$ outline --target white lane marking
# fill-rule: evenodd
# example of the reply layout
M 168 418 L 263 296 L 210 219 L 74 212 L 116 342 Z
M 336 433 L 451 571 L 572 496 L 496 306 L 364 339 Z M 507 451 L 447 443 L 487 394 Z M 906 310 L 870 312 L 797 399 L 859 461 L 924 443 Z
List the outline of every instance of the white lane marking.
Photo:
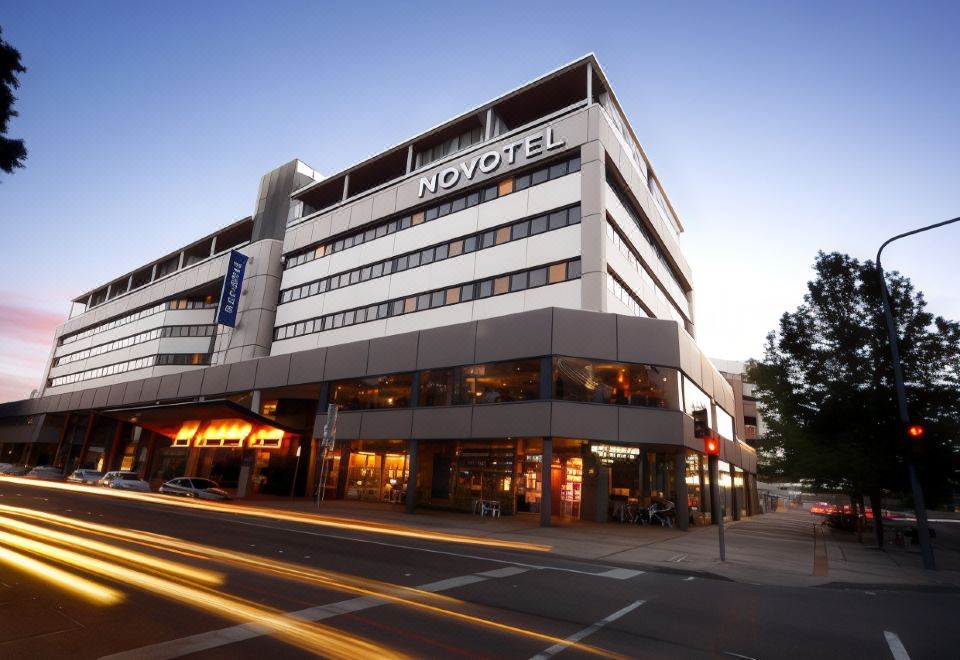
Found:
M 557 644 L 532 657 L 530 660 L 545 660 L 559 653 L 568 648 L 570 644 L 577 643 L 606 625 L 622 617 L 645 603 L 645 601 L 641 600 L 633 603 L 617 611 L 603 619 L 573 634 L 565 639 L 566 643 Z
M 674 563 L 678 563 L 683 561 L 687 556 L 686 554 L 677 554 L 667 560 Z
M 638 575 L 644 574 L 645 571 L 621 568 L 615 568 L 601 573 L 591 574 L 596 576 L 620 580 L 629 579 Z
M 910 657 L 897 634 L 889 631 L 884 631 L 884 636 L 886 641 L 895 660 L 910 660 Z
M 684 577 L 684 581 L 691 581 L 695 579 L 695 577 L 693 576 L 689 576 L 685 578 Z
M 281 531 L 297 533 L 325 538 L 371 544 L 389 548 L 394 548 L 482 561 L 520 567 L 535 570 L 549 570 L 572 573 L 597 577 L 606 577 L 616 579 L 626 579 L 624 571 L 631 571 L 629 577 L 645 573 L 642 571 L 632 571 L 632 569 L 612 568 L 605 571 L 598 572 L 538 564 L 513 560 L 508 560 L 407 545 L 376 540 L 283 527 L 260 523 L 238 520 L 232 520 L 234 524 L 258 527 L 275 531 Z M 200 517 L 195 514 L 178 512 L 178 514 Z M 605 567 L 598 564 L 597 569 Z
M 200 652 L 269 634 L 265 628 L 254 624 L 243 624 L 155 644 L 102 657 L 101 660 L 168 660 L 190 654 Z M 287 613 L 287 616 L 305 621 L 316 622 L 349 613 L 384 605 L 389 602 L 370 596 L 365 596 Z M 470 574 L 447 579 L 421 585 L 417 589 L 433 593 L 439 592 L 483 581 L 498 576 L 484 576 L 487 574 Z M 507 575 L 513 575 L 519 572 L 514 570 Z M 504 572 L 510 569 L 499 569 Z
M 530 569 L 512 566 L 477 573 L 476 575 L 494 578 L 498 578 L 509 577 L 530 571 Z
M 750 656 L 743 655 L 736 653 L 728 651 L 724 651 L 723 653 L 730 656 L 740 658 L 746 660 L 757 660 Z

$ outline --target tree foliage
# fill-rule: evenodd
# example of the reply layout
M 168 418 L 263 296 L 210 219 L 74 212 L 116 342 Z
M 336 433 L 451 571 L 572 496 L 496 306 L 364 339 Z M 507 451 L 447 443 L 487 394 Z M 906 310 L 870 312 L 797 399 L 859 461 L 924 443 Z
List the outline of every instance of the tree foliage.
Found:
M 911 419 L 926 426 L 924 440 L 911 446 L 900 423 L 877 268 L 871 261 L 860 262 L 844 254 L 820 252 L 814 264 L 816 276 L 797 311 L 782 315 L 778 330 L 768 334 L 764 360 L 749 368 L 769 430 L 760 447 L 760 457 L 768 477 L 804 482 L 812 488 L 835 490 L 857 495 L 910 492 L 905 461 L 911 455 L 918 467 L 929 507 L 945 501 L 957 490 L 960 442 L 960 324 L 929 314 L 923 294 L 897 272 L 885 274 L 898 330 L 900 352 Z
M 12 108 L 16 99 L 12 91 L 19 88 L 18 74 L 26 73 L 26 68 L 22 65 L 20 53 L 2 39 L 2 28 L 0 28 L 0 166 L 5 172 L 12 173 L 14 169 L 23 166 L 27 153 L 23 140 L 10 139 L 6 137 L 8 129 L 9 120 L 19 114 Z

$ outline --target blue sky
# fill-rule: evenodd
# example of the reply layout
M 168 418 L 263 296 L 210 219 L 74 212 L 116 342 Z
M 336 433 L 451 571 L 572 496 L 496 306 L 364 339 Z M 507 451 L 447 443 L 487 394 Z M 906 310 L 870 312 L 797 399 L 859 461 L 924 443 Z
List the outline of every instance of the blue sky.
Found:
M 686 228 L 681 245 L 695 273 L 699 343 L 713 357 L 736 359 L 761 355 L 765 334 L 800 303 L 817 249 L 872 259 L 885 237 L 960 215 L 959 49 L 960 3 L 847 2 L 525 3 L 118 2 L 67 3 L 7 0 L 0 11 L 4 39 L 19 49 L 27 66 L 9 135 L 27 140 L 27 168 L 0 178 L 0 400 L 23 398 L 39 383 L 55 325 L 67 314 L 70 298 L 251 212 L 260 175 L 295 157 L 328 175 L 592 50 L 596 53 Z M 960 320 L 956 253 L 960 247 L 960 224 L 888 247 L 883 263 L 908 275 L 925 294 L 934 313 Z

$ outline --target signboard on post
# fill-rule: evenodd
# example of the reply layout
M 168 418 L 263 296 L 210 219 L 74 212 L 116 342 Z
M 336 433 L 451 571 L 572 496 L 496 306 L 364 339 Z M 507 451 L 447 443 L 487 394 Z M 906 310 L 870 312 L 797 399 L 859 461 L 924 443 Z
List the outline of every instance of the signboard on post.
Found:
M 332 449 L 335 443 L 336 429 L 336 425 L 338 410 L 337 404 L 328 404 L 327 419 L 323 429 L 322 446 L 326 449 Z
M 248 257 L 233 249 L 229 256 L 228 266 L 224 281 L 217 312 L 216 323 L 233 328 L 236 324 L 237 310 L 242 289 L 243 279 Z

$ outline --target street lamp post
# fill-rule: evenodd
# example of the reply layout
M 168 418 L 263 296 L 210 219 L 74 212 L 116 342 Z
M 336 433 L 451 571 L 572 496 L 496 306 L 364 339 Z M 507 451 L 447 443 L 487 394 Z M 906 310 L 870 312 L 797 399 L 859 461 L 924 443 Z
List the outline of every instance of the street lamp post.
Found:
M 887 245 L 899 239 L 960 221 L 960 216 L 953 219 L 930 225 L 894 236 L 883 243 L 878 250 L 876 261 L 884 310 L 890 345 L 891 356 L 900 418 L 905 432 L 910 423 L 909 412 L 907 406 L 904 382 L 900 360 L 896 328 L 881 262 L 881 253 Z M 924 498 L 912 457 L 908 451 L 907 456 L 907 464 L 915 508 L 918 534 L 924 569 L 936 570 L 932 546 L 930 539 Z M 881 520 L 874 523 L 881 524 Z

